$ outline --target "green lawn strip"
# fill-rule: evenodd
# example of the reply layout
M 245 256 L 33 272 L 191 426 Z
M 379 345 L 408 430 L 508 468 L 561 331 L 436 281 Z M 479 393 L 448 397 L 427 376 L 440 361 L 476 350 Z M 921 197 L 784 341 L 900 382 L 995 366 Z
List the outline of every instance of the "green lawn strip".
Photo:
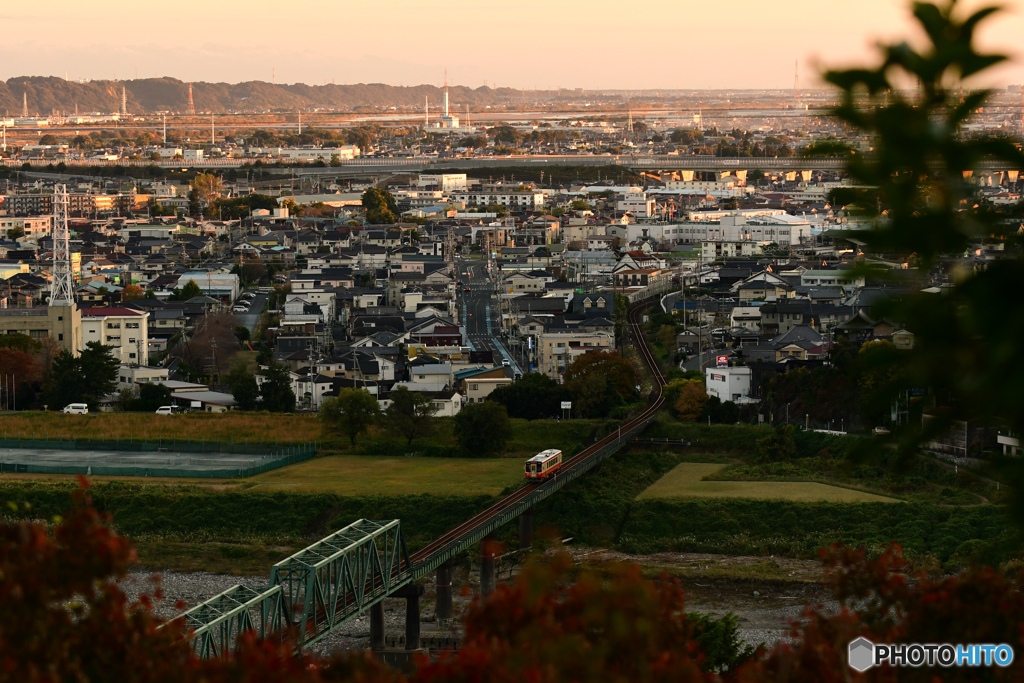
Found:
M 720 471 L 723 466 L 719 464 L 693 463 L 681 463 L 640 494 L 638 498 L 688 498 L 692 497 L 770 499 L 809 502 L 823 501 L 832 502 L 901 502 L 895 499 L 866 492 L 817 482 L 797 481 L 725 481 L 704 480 L 708 476 Z

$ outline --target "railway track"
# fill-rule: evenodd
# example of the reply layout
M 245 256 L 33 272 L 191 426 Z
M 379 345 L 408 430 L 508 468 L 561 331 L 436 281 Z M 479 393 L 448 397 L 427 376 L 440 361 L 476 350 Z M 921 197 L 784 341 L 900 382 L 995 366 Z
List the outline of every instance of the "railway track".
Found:
M 532 483 L 522 487 L 409 556 L 415 574 L 416 567 L 430 561 L 434 555 L 461 539 L 526 498 L 543 486 L 561 487 L 561 483 L 557 479 L 540 483 Z M 628 432 L 634 427 L 649 421 L 663 406 L 665 379 L 655 357 L 642 333 L 640 318 L 642 311 L 651 306 L 650 302 L 632 307 L 628 315 L 628 322 L 635 344 L 650 372 L 653 384 L 651 397 L 647 407 L 622 426 L 619 432 Z M 566 461 L 560 471 L 568 472 L 584 463 L 617 440 L 617 433 L 611 433 Z

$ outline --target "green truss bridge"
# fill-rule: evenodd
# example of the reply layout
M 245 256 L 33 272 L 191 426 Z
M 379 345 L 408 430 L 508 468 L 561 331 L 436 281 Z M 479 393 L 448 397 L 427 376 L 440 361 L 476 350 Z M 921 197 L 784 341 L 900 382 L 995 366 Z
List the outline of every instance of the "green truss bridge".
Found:
M 399 520 L 359 520 L 272 566 L 267 588 L 257 589 L 235 586 L 186 612 L 184 618 L 191 635 L 195 653 L 206 658 L 231 652 L 240 634 L 250 630 L 263 637 L 290 628 L 300 634 L 300 647 L 312 645 L 352 618 L 368 610 L 371 616 L 371 643 L 383 646 L 383 600 L 386 596 L 407 598 L 406 649 L 417 649 L 419 640 L 419 597 L 423 588 L 413 582 L 431 571 L 438 571 L 438 622 L 451 619 L 451 560 L 507 523 L 520 518 L 520 545 L 530 545 L 533 506 L 589 471 L 644 430 L 663 405 L 664 377 L 640 330 L 642 312 L 651 302 L 635 304 L 629 311 L 629 331 L 651 374 L 654 383 L 647 407 L 618 430 L 567 460 L 555 479 L 526 485 L 412 554 L 407 551 Z M 494 557 L 483 555 L 481 582 L 485 594 L 493 585 Z

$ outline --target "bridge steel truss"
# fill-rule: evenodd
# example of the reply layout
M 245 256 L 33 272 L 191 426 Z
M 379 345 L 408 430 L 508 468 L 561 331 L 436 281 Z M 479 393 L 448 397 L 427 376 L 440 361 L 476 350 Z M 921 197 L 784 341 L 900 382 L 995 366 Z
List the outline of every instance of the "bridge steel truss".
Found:
M 411 579 L 409 559 L 399 520 L 378 521 L 362 519 L 349 525 L 273 566 L 269 583 L 283 590 L 283 602 L 288 608 L 286 626 L 297 627 L 303 647 L 317 641 L 343 622 L 360 613 Z
M 186 628 L 192 632 L 192 645 L 195 655 L 204 658 L 223 656 L 233 651 L 241 634 L 252 630 L 260 639 L 281 631 L 285 615 L 281 603 L 282 591 L 280 586 L 258 589 L 236 585 L 183 614 Z
M 272 566 L 268 587 L 257 589 L 237 585 L 184 613 L 185 625 L 191 634 L 193 651 L 200 657 L 218 657 L 233 651 L 238 638 L 243 632 L 252 631 L 261 638 L 291 630 L 298 634 L 300 647 L 311 645 L 341 624 L 362 612 L 414 578 L 410 571 L 409 557 L 399 520 L 371 520 L 361 519 Z

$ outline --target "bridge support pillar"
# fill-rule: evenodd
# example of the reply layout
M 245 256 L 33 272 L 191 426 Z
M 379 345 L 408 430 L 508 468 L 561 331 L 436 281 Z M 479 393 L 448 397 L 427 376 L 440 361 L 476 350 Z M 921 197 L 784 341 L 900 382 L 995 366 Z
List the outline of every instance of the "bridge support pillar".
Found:
M 480 591 L 485 598 L 493 592 L 495 587 L 495 554 L 494 541 L 491 535 L 483 540 L 481 547 Z
M 534 522 L 533 508 L 529 507 L 519 518 L 519 548 L 520 550 L 532 547 L 532 543 Z
M 370 607 L 370 647 L 374 650 L 383 650 L 385 646 L 384 617 L 384 609 L 383 602 L 380 601 Z
M 420 646 L 420 598 L 424 592 L 424 586 L 417 584 L 408 584 L 392 594 L 392 597 L 406 598 L 406 614 L 405 627 L 406 631 L 405 644 L 405 650 L 418 650 Z
M 450 559 L 439 566 L 437 570 L 436 593 L 436 621 L 439 629 L 447 629 L 451 627 L 453 615 L 452 572 L 452 563 Z

